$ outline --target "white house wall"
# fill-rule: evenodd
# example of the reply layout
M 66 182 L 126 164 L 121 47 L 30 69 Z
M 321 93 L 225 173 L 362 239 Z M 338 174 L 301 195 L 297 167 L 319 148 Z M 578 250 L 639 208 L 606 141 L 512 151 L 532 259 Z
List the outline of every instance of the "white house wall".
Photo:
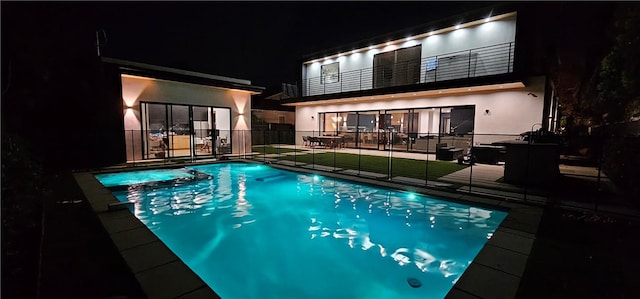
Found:
M 223 117 L 217 119 L 218 127 L 224 130 L 250 130 L 251 126 L 250 112 L 251 108 L 250 92 L 246 91 L 234 90 L 172 81 L 160 80 L 128 75 L 122 75 L 122 94 L 124 102 L 124 118 L 125 130 L 141 130 L 139 105 L 141 101 L 159 103 L 192 105 L 211 106 L 221 108 L 230 108 L 231 114 L 231 122 Z M 250 134 L 241 134 L 237 136 L 246 136 L 244 142 L 234 136 L 232 147 L 235 153 L 242 153 L 251 150 L 251 141 Z M 227 114 L 220 112 L 217 116 Z
M 303 135 L 318 134 L 319 122 L 319 113 L 349 112 L 360 111 L 444 107 L 475 105 L 475 117 L 474 121 L 475 133 L 474 143 L 485 143 L 512 138 L 523 132 L 539 128 L 540 124 L 544 101 L 544 77 L 536 77 L 530 79 L 528 86 L 520 89 L 472 94 L 454 95 L 439 97 L 418 98 L 359 103 L 355 104 L 339 104 L 304 106 L 296 107 L 296 129 L 298 133 L 297 140 L 301 144 Z M 423 120 L 423 114 L 420 115 L 420 133 L 438 133 L 439 121 L 438 109 L 435 109 L 427 120 Z M 532 97 L 529 93 L 534 94 L 538 97 Z
M 340 82 L 345 78 L 340 78 L 339 82 L 330 84 L 320 84 L 321 66 L 339 61 L 339 69 L 340 73 L 359 71 L 348 74 L 343 74 L 348 81 L 357 80 L 370 85 L 373 80 L 373 59 L 376 54 L 414 46 L 421 44 L 421 58 L 427 58 L 460 51 L 513 42 L 516 34 L 516 16 L 511 17 L 474 26 L 460 29 L 446 33 L 429 36 L 425 38 L 410 40 L 403 43 L 354 53 L 349 53 L 337 58 L 324 60 L 302 66 L 303 81 L 310 80 L 307 86 L 311 95 L 323 93 L 339 92 L 341 87 L 344 92 L 347 87 L 355 90 L 359 88 L 364 89 L 371 88 L 371 86 L 341 86 Z M 421 81 L 425 82 L 425 67 L 421 66 Z M 481 62 L 484 61 L 482 55 L 477 58 L 479 62 L 478 69 L 482 70 Z M 493 70 L 484 70 L 489 74 Z M 505 65 L 508 65 L 507 60 L 505 59 Z

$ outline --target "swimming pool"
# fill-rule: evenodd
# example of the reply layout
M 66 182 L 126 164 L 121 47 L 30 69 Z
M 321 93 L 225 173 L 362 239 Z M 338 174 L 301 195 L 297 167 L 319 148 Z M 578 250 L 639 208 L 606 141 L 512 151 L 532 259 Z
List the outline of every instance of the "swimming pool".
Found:
M 443 201 L 416 194 L 351 183 L 315 175 L 289 172 L 264 165 L 240 163 L 221 163 L 175 169 L 160 175 L 153 170 L 95 176 L 101 181 L 108 179 L 109 187 L 120 201 L 135 201 L 135 215 L 187 265 L 223 298 L 443 298 L 475 257 L 505 217 L 507 213 Z M 118 178 L 127 183 L 118 184 Z

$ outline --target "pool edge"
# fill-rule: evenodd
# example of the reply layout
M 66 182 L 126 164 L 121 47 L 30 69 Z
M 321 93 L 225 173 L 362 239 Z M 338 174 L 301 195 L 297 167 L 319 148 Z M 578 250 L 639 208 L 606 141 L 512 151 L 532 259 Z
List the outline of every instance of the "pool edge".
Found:
M 532 248 L 542 215 L 543 209 L 537 206 L 527 205 L 516 202 L 468 194 L 464 194 L 389 181 L 384 181 L 317 170 L 270 164 L 271 167 L 302 173 L 319 174 L 328 177 L 347 180 L 370 185 L 418 193 L 443 199 L 449 201 L 473 205 L 507 212 L 507 216 L 498 227 L 493 237 L 487 241 L 469 266 L 444 298 L 515 298 Z M 121 211 L 108 211 L 108 204 L 118 202 L 114 195 L 95 178 L 94 174 L 124 171 L 120 170 L 83 172 L 74 173 L 74 178 L 82 190 L 89 204 L 123 257 L 145 293 L 151 298 L 221 298 L 208 285 L 177 257 L 133 214 L 127 210 Z M 144 269 L 140 269 L 132 249 L 149 253 Z M 159 167 L 164 168 L 182 167 L 202 164 L 212 164 L 208 162 Z M 265 163 L 248 160 L 236 160 L 228 162 L 259 164 Z M 130 239 L 137 235 L 139 245 Z M 139 241 L 140 236 L 147 239 Z M 125 169 L 130 172 L 135 169 Z
M 92 210 L 131 271 L 134 275 L 143 291 L 148 298 L 221 298 L 209 286 L 184 263 L 132 213 L 128 210 L 109 210 L 109 204 L 119 202 L 114 195 L 96 179 L 93 172 L 79 172 L 73 174 L 77 184 L 81 189 Z M 139 257 L 143 257 L 142 263 Z

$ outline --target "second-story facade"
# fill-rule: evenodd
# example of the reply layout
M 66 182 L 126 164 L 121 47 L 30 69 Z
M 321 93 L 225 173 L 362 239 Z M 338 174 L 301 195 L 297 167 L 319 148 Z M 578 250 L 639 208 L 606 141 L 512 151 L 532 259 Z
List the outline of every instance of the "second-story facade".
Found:
M 499 5 L 415 27 L 309 55 L 303 61 L 301 71 L 301 97 L 282 101 L 296 107 L 296 129 L 299 133 L 298 141 L 302 142 L 304 135 L 344 135 L 347 147 L 433 152 L 436 143 L 449 141 L 449 146 L 487 143 L 505 139 L 505 135 L 514 135 L 542 126 L 542 122 L 553 112 L 549 99 L 554 98 L 550 94 L 544 74 L 531 72 L 527 65 L 530 52 L 522 41 L 527 38 L 516 6 Z
M 487 76 L 512 73 L 514 69 L 514 59 L 517 13 L 511 12 L 440 29 L 345 52 L 322 58 L 305 61 L 302 67 L 302 86 L 303 96 L 311 96 L 416 84 L 440 82 L 456 79 L 475 78 Z

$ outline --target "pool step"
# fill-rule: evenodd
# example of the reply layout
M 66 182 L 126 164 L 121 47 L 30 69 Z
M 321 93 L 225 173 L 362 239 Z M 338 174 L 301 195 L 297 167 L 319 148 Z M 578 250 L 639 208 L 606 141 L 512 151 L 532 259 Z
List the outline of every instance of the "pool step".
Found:
M 134 207 L 134 203 L 132 202 L 119 202 L 115 203 L 109 203 L 108 206 L 108 211 L 113 211 L 124 210 L 129 209 L 127 210 L 133 211 Z
M 286 174 L 277 174 L 269 176 L 256 178 L 256 181 L 267 182 L 268 182 L 280 179 L 286 177 Z

